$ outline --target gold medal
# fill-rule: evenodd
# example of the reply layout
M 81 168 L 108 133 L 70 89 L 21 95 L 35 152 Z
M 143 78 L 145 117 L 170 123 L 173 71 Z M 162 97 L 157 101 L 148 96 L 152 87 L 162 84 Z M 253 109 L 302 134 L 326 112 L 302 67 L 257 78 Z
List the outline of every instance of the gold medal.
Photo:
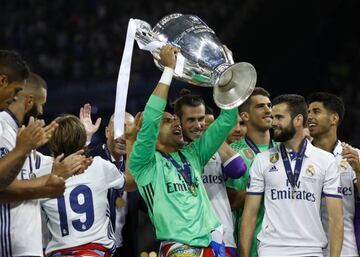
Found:
M 117 197 L 115 203 L 117 208 L 120 208 L 124 207 L 126 202 L 125 201 L 122 197 Z
M 196 189 L 194 185 L 191 185 L 190 187 L 190 191 L 192 194 L 192 195 L 196 197 L 197 196 L 197 192 Z

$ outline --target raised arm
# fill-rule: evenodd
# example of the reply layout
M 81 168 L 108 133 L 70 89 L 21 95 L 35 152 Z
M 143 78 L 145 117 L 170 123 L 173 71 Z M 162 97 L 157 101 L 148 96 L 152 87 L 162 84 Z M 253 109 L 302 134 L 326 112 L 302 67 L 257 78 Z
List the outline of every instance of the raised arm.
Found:
M 160 49 L 160 53 L 161 63 L 165 66 L 164 71 L 160 80 L 149 99 L 143 113 L 143 117 L 142 126 L 138 134 L 131 153 L 129 157 L 129 168 L 135 179 L 141 174 L 141 170 L 151 162 L 155 157 L 156 146 L 157 138 L 159 133 L 160 125 L 163 113 L 166 106 L 169 89 L 176 63 L 176 54 L 179 50 L 176 48 L 169 45 L 166 45 Z
M 237 114 L 238 112 L 236 108 L 229 110 L 221 110 L 221 114 L 219 116 L 200 137 L 188 146 L 191 147 L 197 152 L 197 156 L 199 156 L 201 165 L 205 165 L 220 147 L 223 144 L 229 133 L 234 126 L 237 120 Z

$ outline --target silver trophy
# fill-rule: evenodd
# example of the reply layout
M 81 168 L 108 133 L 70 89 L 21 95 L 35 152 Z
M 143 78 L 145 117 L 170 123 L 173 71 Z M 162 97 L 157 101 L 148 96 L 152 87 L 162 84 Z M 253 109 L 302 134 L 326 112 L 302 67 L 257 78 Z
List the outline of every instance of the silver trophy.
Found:
M 230 55 L 228 56 L 219 40 L 216 36 L 213 30 L 208 27 L 201 19 L 193 15 L 186 15 L 175 13 L 162 18 L 153 28 L 146 22 L 141 20 L 136 20 L 136 31 L 135 38 L 139 46 L 154 45 L 154 42 L 169 43 L 179 48 L 184 58 L 183 72 L 180 76 L 175 73 L 176 78 L 195 85 L 214 88 L 213 95 L 215 103 L 222 109 L 230 109 L 241 105 L 251 94 L 255 86 L 257 77 L 255 68 L 249 63 L 245 62 L 236 63 L 234 64 Z M 159 47 L 151 50 L 156 66 L 162 70 L 164 68 L 159 61 Z

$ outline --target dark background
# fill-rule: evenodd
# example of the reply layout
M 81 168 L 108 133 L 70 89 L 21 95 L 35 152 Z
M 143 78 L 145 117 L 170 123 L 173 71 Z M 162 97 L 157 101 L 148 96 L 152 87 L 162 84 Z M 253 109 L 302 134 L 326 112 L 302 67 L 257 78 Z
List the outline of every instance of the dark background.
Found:
M 104 121 L 96 139 L 100 140 L 103 135 L 103 128 L 114 109 L 116 82 L 129 18 L 143 19 L 153 25 L 165 15 L 177 12 L 197 15 L 215 31 L 221 42 L 227 45 L 233 51 L 235 62 L 246 61 L 252 63 L 258 71 L 258 85 L 268 89 L 273 97 L 283 93 L 297 93 L 305 96 L 314 91 L 326 91 L 334 93 L 342 97 L 346 105 L 346 115 L 340 130 L 340 139 L 360 148 L 360 138 L 359 127 L 360 109 L 358 105 L 360 94 L 358 87 L 360 80 L 360 28 L 360 1 L 356 0 L 298 1 L 229 0 L 217 1 L 140 1 L 108 0 L 102 1 L 90 0 L 86 1 L 42 0 L 2 0 L 0 6 L 0 48 L 14 49 L 20 52 L 30 65 L 33 71 L 40 74 L 47 80 L 49 88 L 45 119 L 49 121 L 60 113 L 68 112 L 77 114 L 80 107 L 89 101 L 93 106 L 93 117 L 103 117 Z M 155 68 L 150 54 L 139 50 L 135 46 L 127 107 L 132 114 L 142 110 L 149 95 L 160 77 L 160 71 Z M 190 87 L 181 82 L 177 82 L 172 86 L 171 99 L 175 98 L 181 88 L 186 87 L 204 96 L 209 105 L 215 107 L 212 98 L 212 90 L 208 88 Z
M 340 131 L 340 138 L 356 146 L 360 147 L 360 134 L 355 132 L 359 129 L 359 110 L 357 103 L 360 96 L 357 89 L 360 79 L 359 15 L 360 1 L 355 0 L 343 1 L 288 1 L 238 0 L 210 1 L 199 0 L 195 1 L 120 1 L 112 0 L 102 1 L 90 0 L 86 1 L 42 0 L 10 0 L 1 2 L 0 31 L 0 47 L 18 50 L 28 62 L 33 70 L 41 75 L 48 81 L 49 95 L 45 119 L 49 120 L 63 112 L 77 113 L 80 106 L 89 101 L 94 107 L 94 117 L 100 116 L 104 118 L 103 127 L 114 108 L 116 82 L 129 18 L 138 18 L 146 21 L 153 25 L 165 15 L 177 12 L 197 15 L 207 23 L 217 34 L 221 42 L 225 44 L 233 51 L 235 61 L 246 61 L 254 64 L 258 74 L 258 85 L 268 89 L 273 96 L 284 93 L 297 93 L 305 96 L 311 92 L 321 90 L 335 93 L 344 99 L 347 109 L 346 117 Z M 139 50 L 135 47 L 128 100 L 128 111 L 134 114 L 143 108 L 146 100 L 160 76 L 160 72 L 155 68 L 150 54 Z M 211 95 L 211 89 L 188 87 L 193 91 L 203 94 L 209 104 L 214 107 Z M 172 89 L 172 98 L 187 84 L 179 82 Z

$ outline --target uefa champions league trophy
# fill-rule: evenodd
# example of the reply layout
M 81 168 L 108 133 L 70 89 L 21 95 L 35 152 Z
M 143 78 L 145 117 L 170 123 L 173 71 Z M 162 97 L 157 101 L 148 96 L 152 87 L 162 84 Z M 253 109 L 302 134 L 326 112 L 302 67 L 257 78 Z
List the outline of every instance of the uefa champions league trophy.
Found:
M 208 27 L 201 19 L 193 15 L 186 15 L 175 13 L 162 18 L 153 28 L 146 22 L 141 20 L 135 20 L 136 24 L 136 31 L 135 38 L 139 46 L 146 47 L 152 45 L 159 45 L 169 43 L 179 48 L 184 59 L 182 72 L 178 75 L 175 71 L 175 77 L 184 81 L 195 85 L 214 88 L 213 95 L 215 103 L 222 109 L 230 109 L 241 105 L 251 94 L 255 86 L 257 77 L 255 68 L 248 62 L 233 63 L 231 56 L 228 56 L 219 40 L 216 36 L 213 30 Z M 162 70 L 164 68 L 159 61 L 160 46 L 150 50 L 153 55 L 156 66 Z

